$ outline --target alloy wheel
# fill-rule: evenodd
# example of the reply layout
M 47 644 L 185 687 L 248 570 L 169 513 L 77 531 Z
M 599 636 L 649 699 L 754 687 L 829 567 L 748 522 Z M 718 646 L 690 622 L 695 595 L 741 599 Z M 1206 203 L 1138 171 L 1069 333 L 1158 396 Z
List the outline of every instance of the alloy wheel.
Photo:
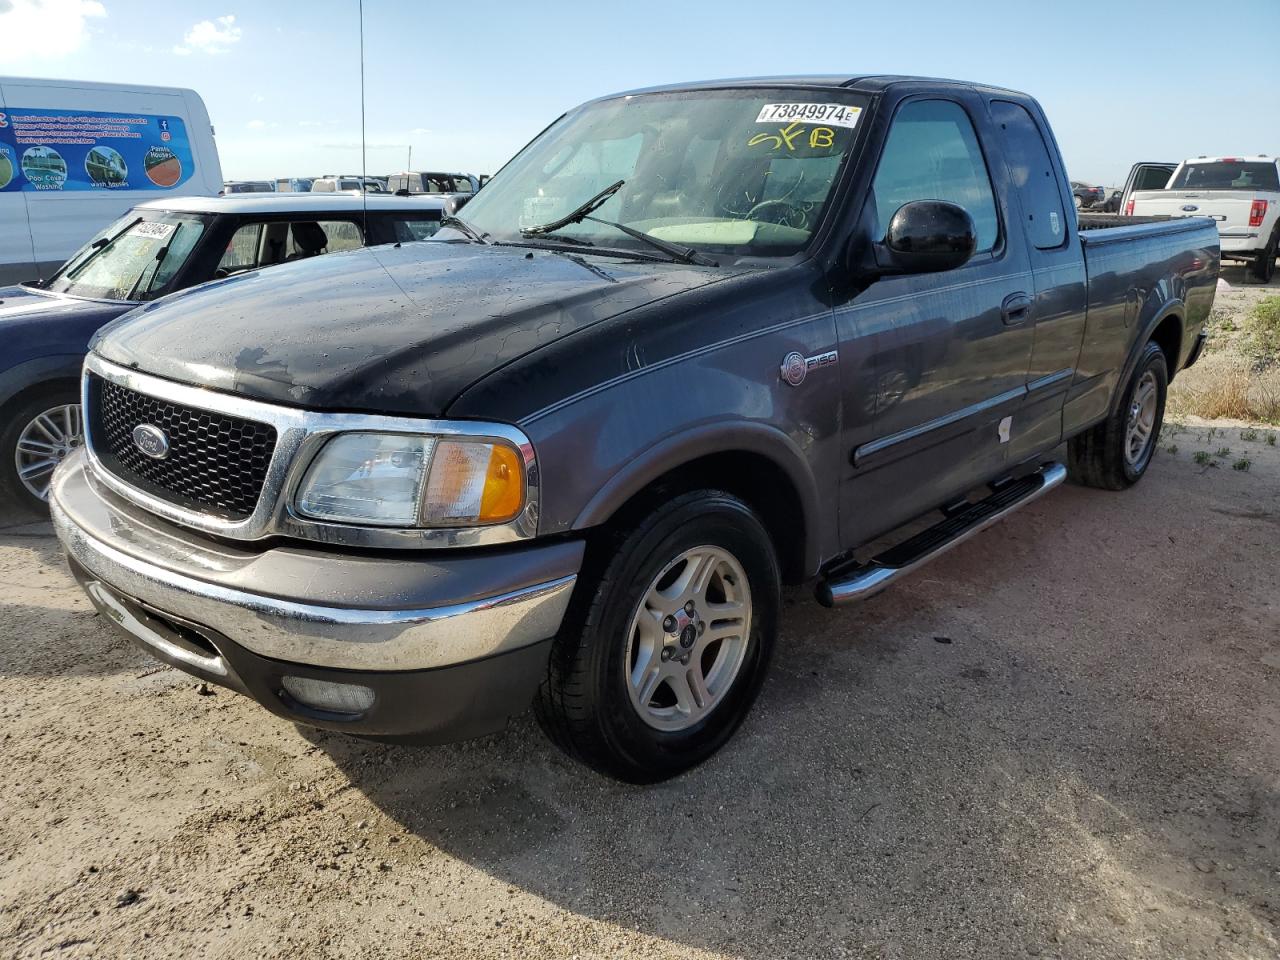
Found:
M 751 626 L 751 599 L 749 582 L 741 563 L 725 549 L 707 545 L 686 550 L 664 567 L 648 587 L 630 622 L 624 666 L 631 704 L 645 724 L 666 732 L 680 732 L 700 722 L 725 699 L 740 671 L 746 655 Z
M 48 500 L 53 471 L 71 451 L 82 444 L 84 435 L 80 404 L 62 404 L 43 411 L 33 418 L 19 434 L 15 450 L 15 465 L 19 480 L 32 495 L 43 501 Z

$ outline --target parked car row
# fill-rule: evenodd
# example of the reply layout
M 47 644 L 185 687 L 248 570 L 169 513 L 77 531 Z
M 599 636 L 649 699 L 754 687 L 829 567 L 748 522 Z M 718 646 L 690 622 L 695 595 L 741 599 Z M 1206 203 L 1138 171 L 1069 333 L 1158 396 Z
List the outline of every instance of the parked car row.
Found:
M 1085 218 L 1038 102 L 1017 92 L 966 83 L 886 76 L 750 79 L 606 95 L 567 112 L 525 148 L 425 243 L 378 245 L 330 256 L 282 196 L 209 201 L 256 222 L 189 224 L 195 210 L 149 209 L 103 233 L 42 289 L 17 291 L 50 316 L 75 299 L 134 303 L 184 282 L 169 258 L 217 280 L 141 304 L 94 336 L 80 379 L 85 438 L 51 478 L 49 508 L 72 569 L 104 621 L 173 667 L 222 685 L 297 723 L 396 741 L 442 741 L 499 730 L 531 704 L 550 737 L 573 757 L 627 781 L 661 781 L 701 762 L 726 744 L 750 709 L 774 656 L 783 583 L 815 582 L 818 600 L 832 607 L 862 600 L 1074 476 L 1079 483 L 1121 491 L 1147 472 L 1158 441 L 1169 380 L 1198 358 L 1214 298 L 1221 240 L 1207 218 Z M 354 230 L 382 198 L 307 195 L 306 224 L 343 220 Z M 430 197 L 388 197 L 389 239 Z M 46 435 L 34 451 L 52 458 L 71 445 Z M 68 381 L 84 340 L 66 349 Z

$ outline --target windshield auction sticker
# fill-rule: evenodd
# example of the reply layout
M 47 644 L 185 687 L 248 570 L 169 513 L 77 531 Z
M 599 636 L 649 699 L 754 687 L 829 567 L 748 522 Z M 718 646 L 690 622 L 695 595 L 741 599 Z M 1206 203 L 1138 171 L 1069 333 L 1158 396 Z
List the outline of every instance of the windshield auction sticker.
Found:
M 10 107 L 0 112 L 0 191 L 165 190 L 188 180 L 195 168 L 184 122 L 180 117 Z
M 856 127 L 862 108 L 842 104 L 803 102 L 800 103 L 777 103 L 764 105 L 756 119 L 756 123 L 785 123 L 791 121 L 802 121 L 851 128 Z
M 175 225 L 171 223 L 141 221 L 132 227 L 130 232 L 135 235 L 157 239 L 164 239 L 174 232 Z

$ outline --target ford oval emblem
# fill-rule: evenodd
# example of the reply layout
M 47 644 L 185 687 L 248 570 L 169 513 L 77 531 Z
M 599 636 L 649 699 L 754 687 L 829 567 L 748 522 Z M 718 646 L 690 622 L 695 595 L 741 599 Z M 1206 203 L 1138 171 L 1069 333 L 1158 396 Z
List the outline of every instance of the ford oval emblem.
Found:
M 1185 212 L 1193 212 L 1199 209 L 1197 205 L 1188 204 L 1181 207 L 1181 210 Z
M 141 424 L 134 428 L 132 435 L 133 444 L 143 455 L 149 458 L 159 460 L 166 458 L 170 451 L 170 443 L 166 434 L 159 428 L 150 424 Z
M 793 350 L 784 357 L 780 370 L 782 380 L 792 386 L 798 386 L 805 380 L 807 373 L 807 365 L 804 355 Z

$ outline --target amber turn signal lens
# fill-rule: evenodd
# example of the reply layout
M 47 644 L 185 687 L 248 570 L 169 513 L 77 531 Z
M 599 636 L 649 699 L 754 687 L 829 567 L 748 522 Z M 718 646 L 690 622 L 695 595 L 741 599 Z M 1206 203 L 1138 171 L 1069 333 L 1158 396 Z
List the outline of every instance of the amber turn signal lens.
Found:
M 421 515 L 424 526 L 503 523 L 516 517 L 524 506 L 525 480 L 522 456 L 517 449 L 505 443 L 487 441 L 447 440 L 438 443 L 433 455 Z
M 511 519 L 517 515 L 523 503 L 524 491 L 523 471 L 518 452 L 513 448 L 503 445 L 493 445 L 485 480 L 478 520 L 484 523 L 504 522 Z

